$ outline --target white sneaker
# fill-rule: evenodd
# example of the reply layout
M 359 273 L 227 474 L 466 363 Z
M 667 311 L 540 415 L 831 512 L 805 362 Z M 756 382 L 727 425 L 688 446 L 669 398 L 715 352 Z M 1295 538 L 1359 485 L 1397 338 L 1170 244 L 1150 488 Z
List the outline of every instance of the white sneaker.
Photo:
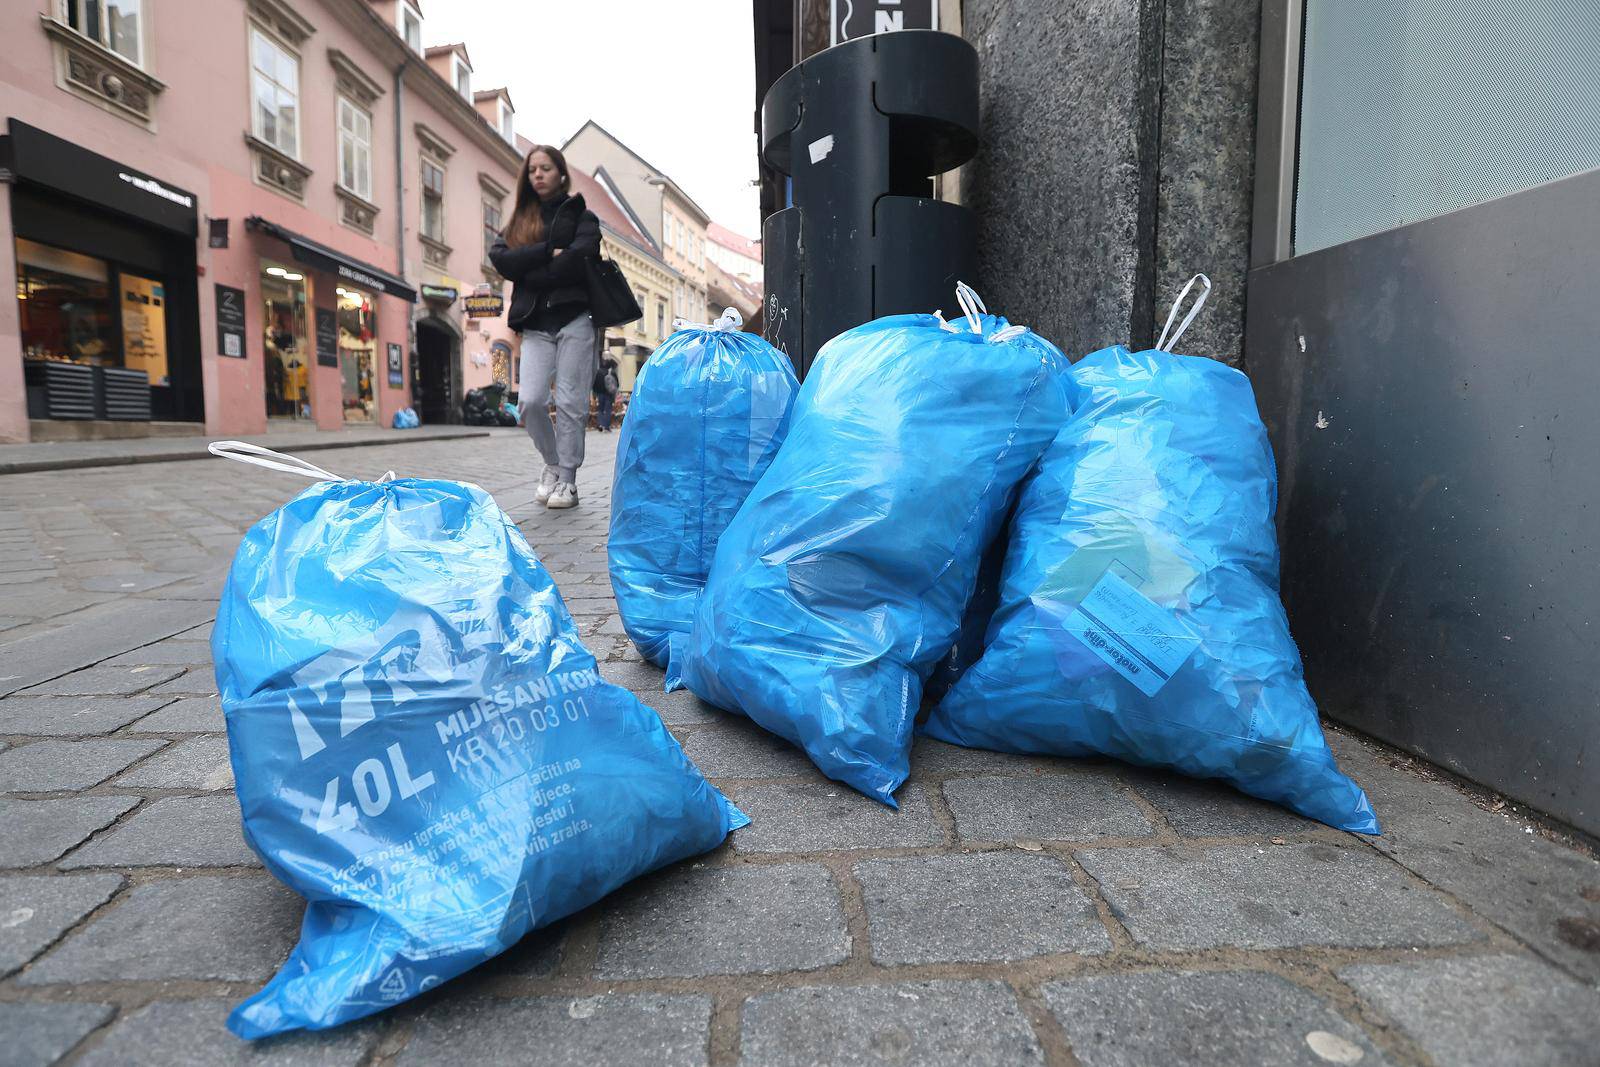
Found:
M 567 509 L 575 507 L 578 502 L 578 495 L 575 484 L 563 482 L 558 484 L 549 495 L 545 505 L 550 509 Z
M 542 474 L 539 486 L 536 491 L 536 500 L 540 503 L 546 503 L 558 483 L 558 473 L 555 468 L 547 466 Z

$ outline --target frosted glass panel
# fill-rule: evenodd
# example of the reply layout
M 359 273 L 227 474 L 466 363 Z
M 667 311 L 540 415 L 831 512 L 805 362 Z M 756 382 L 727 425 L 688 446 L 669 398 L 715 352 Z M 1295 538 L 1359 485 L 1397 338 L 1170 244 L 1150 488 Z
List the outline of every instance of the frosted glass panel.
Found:
M 1600 0 L 1306 0 L 1294 249 L 1299 255 L 1600 167 Z

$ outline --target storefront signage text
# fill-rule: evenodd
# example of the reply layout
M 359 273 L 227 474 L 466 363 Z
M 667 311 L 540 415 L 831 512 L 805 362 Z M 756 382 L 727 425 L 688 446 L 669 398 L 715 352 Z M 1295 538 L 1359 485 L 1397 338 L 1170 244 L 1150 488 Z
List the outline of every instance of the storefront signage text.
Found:
M 319 366 L 335 367 L 339 366 L 338 351 L 338 329 L 336 312 L 329 308 L 315 308 L 315 345 L 317 362 Z
M 143 191 L 170 201 L 186 208 L 193 208 L 194 203 L 193 197 L 168 188 L 157 181 L 120 171 L 117 178 Z
M 463 302 L 466 313 L 469 318 L 492 318 L 500 316 L 504 309 L 504 296 L 496 293 L 476 294 L 465 297 Z
M 217 284 L 215 288 L 215 297 L 219 356 L 246 359 L 244 343 L 246 330 L 245 307 L 245 291 L 238 288 Z
M 420 288 L 420 293 L 425 300 L 436 301 L 445 304 L 453 303 L 457 299 L 458 293 L 457 288 L 424 284 Z
M 386 294 L 389 290 L 383 281 L 367 273 L 343 263 L 338 263 L 336 272 L 343 278 L 382 294 Z

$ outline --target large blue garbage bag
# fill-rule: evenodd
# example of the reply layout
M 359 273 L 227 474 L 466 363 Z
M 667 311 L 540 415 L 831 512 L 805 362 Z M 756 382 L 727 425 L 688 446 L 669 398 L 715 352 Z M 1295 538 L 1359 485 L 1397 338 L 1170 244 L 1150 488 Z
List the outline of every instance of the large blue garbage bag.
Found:
M 777 457 L 722 536 L 689 636 L 673 640 L 668 685 L 684 685 L 712 704 L 739 711 L 805 749 L 822 772 L 890 805 L 908 773 L 909 746 L 924 682 L 954 641 L 982 556 L 998 532 L 1018 484 L 1056 432 L 1070 408 L 1068 362 L 1056 348 L 1024 328 L 972 310 L 968 321 L 946 324 L 934 315 L 894 315 L 845 332 L 824 345 L 797 398 L 790 431 Z
M 715 324 L 682 326 L 651 355 L 632 391 L 617 453 L 608 544 L 609 571 L 624 628 L 647 661 L 666 666 L 669 634 L 687 632 L 720 535 L 782 445 L 798 383 L 788 358 L 756 334 L 741 332 L 738 311 L 729 308 Z
M 237 552 L 211 639 L 246 838 L 271 872 L 308 900 L 299 942 L 276 978 L 232 1012 L 228 1026 L 243 1038 L 334 1026 L 402 1002 L 496 955 L 529 932 L 584 907 L 645 872 L 712 848 L 745 819 L 697 771 L 656 716 L 626 691 L 602 681 L 550 577 L 508 517 L 477 487 L 445 481 L 320 481 L 251 529 Z
M 1324 739 L 1278 594 L 1275 463 L 1246 376 L 1211 359 L 1114 347 L 1087 356 L 1072 370 L 1085 398 L 1021 491 L 1007 547 L 998 608 L 989 623 L 985 651 L 934 709 L 922 732 L 956 744 L 1013 752 L 1081 756 L 1102 755 L 1217 779 L 1338 828 L 1376 834 L 1378 824 L 1363 790 L 1338 770 Z

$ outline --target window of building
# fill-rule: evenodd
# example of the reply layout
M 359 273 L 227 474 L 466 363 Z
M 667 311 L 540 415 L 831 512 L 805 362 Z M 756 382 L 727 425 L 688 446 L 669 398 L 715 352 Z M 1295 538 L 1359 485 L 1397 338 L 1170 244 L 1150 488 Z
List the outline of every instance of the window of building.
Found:
M 454 58 L 454 80 L 458 92 L 470 102 L 472 98 L 470 83 L 470 70 L 457 54 Z
M 254 103 L 253 132 L 256 137 L 292 157 L 298 158 L 298 58 L 258 27 L 251 28 Z
M 423 52 L 421 37 L 421 16 L 419 11 L 409 3 L 401 3 L 398 8 L 399 30 L 407 45 L 419 54 Z
M 142 29 L 143 25 L 142 12 L 143 0 L 64 0 L 67 22 L 70 27 L 86 37 L 106 47 L 136 65 L 143 65 Z
M 434 160 L 424 157 L 421 162 L 422 207 L 421 230 L 423 236 L 440 243 L 444 243 L 444 168 Z
M 513 125 L 514 111 L 502 101 L 500 107 L 500 133 L 508 142 L 514 142 L 515 136 Z
M 637 306 L 642 310 L 646 305 L 645 293 L 638 289 L 634 289 L 633 292 Z M 645 318 L 642 316 L 634 322 L 635 331 L 642 336 L 646 333 Z
M 339 156 L 339 183 L 345 189 L 364 199 L 371 200 L 371 115 L 348 99 L 341 96 L 338 100 Z
M 336 290 L 339 358 L 343 415 L 346 422 L 371 423 L 375 416 L 375 359 L 378 345 L 374 302 L 367 294 L 355 289 L 338 286 Z
M 311 414 L 309 369 L 313 358 L 308 327 L 307 295 L 302 272 L 274 264 L 263 265 L 260 286 L 264 307 L 264 363 L 266 412 L 269 417 L 309 418 Z
M 484 261 L 488 262 L 490 250 L 503 225 L 502 208 L 500 202 L 485 200 L 483 204 L 484 236 Z
M 658 342 L 665 339 L 667 335 L 666 328 L 666 301 L 663 299 L 658 299 L 657 310 L 657 324 L 656 337 Z

